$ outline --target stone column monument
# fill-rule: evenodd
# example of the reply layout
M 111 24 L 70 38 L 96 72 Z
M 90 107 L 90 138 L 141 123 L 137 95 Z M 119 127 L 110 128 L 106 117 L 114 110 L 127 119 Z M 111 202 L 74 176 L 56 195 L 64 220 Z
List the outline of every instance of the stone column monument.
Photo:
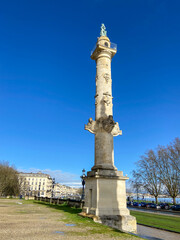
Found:
M 94 220 L 126 232 L 136 232 L 136 219 L 128 213 L 129 211 L 126 206 L 126 193 L 125 182 L 128 178 L 124 176 L 122 171 L 117 171 L 117 169 L 114 165 L 114 155 L 113 136 L 123 135 L 119 127 L 118 123 L 113 120 L 112 88 L 111 69 L 111 60 L 117 51 L 116 44 L 112 44 L 107 36 L 105 25 L 102 23 L 100 35 L 94 48 L 91 54 L 91 59 L 96 60 L 96 76 L 95 115 L 95 121 L 90 117 L 88 124 L 84 126 L 86 131 L 87 130 L 95 135 L 95 161 L 91 171 L 87 172 L 85 192 L 85 203 L 81 215 L 93 217 Z

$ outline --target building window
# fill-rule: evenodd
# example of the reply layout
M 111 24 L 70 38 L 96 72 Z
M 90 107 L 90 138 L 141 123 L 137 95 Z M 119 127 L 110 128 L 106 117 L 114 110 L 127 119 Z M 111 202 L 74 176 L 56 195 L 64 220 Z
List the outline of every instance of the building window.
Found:
M 44 192 L 42 192 L 41 195 L 44 195 Z

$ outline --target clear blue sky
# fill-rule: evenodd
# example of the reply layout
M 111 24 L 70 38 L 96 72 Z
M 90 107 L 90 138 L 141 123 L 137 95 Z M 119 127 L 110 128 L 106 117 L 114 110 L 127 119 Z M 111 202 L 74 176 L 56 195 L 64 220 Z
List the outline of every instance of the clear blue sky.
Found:
M 77 181 L 82 169 L 90 170 L 94 162 L 94 135 L 84 130 L 84 126 L 90 117 L 94 118 L 95 108 L 94 102 L 95 88 L 95 62 L 90 59 L 90 52 L 99 36 L 101 23 L 105 23 L 110 40 L 118 45 L 118 51 L 112 61 L 112 67 L 114 118 L 118 122 L 123 132 L 122 136 L 114 138 L 115 154 L 115 164 L 118 169 L 129 175 L 135 166 L 134 164 L 147 149 L 154 148 L 159 144 L 166 145 L 176 137 L 180 136 L 180 21 L 180 2 L 171 0 L 115 0 L 67 1 L 51 0 L 11 1 L 7 0 L 0 3 L 0 160 L 5 160 L 22 170 L 39 169 L 43 170 L 48 169 L 52 174 L 56 173 L 57 179 L 62 182 Z

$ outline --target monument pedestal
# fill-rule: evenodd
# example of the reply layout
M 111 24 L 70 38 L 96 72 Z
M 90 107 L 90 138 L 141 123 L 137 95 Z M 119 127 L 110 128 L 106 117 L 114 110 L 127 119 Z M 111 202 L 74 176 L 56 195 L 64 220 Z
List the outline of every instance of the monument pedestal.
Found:
M 119 171 L 107 170 L 99 169 L 96 171 L 92 171 L 87 173 L 86 181 L 85 196 L 85 205 L 83 208 L 83 214 L 88 216 L 89 215 L 93 215 L 95 221 L 109 226 L 125 232 L 136 232 L 136 221 L 135 217 L 131 216 L 126 206 L 126 195 L 125 182 L 128 178 L 123 176 L 123 173 Z

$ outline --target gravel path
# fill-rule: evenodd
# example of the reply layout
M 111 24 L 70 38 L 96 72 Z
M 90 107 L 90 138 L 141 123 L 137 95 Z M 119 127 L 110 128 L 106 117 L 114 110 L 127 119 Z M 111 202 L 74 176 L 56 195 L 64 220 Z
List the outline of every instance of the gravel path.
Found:
M 9 200 L 11 199 L 0 199 L 0 240 L 57 240 L 61 239 L 76 240 L 86 239 L 89 240 L 111 240 L 115 239 L 128 240 L 135 240 L 139 239 L 129 235 L 125 235 L 120 233 L 118 237 L 112 237 L 111 234 L 105 234 L 87 233 L 92 227 L 82 226 L 77 226 L 73 224 L 64 223 L 63 219 L 65 219 L 63 212 L 56 211 L 41 205 L 35 204 L 26 203 L 25 201 L 21 201 L 17 199 Z M 143 238 L 147 239 L 156 240 L 180 240 L 180 234 L 173 233 L 144 226 L 138 225 L 138 235 Z
M 115 239 L 128 240 L 137 240 L 137 238 L 133 236 L 121 233 L 117 233 L 118 237 L 112 237 L 111 230 L 109 234 L 90 233 L 90 230 L 95 230 L 95 227 L 90 227 L 86 224 L 87 225 L 75 225 L 66 223 L 62 220 L 65 219 L 64 212 L 55 210 L 41 205 L 28 203 L 27 205 L 25 201 L 21 201 L 17 199 L 0 199 L 0 239 L 3 240 L 60 240 L 58 239 L 79 240 L 83 239 L 92 240 L 111 240 Z

